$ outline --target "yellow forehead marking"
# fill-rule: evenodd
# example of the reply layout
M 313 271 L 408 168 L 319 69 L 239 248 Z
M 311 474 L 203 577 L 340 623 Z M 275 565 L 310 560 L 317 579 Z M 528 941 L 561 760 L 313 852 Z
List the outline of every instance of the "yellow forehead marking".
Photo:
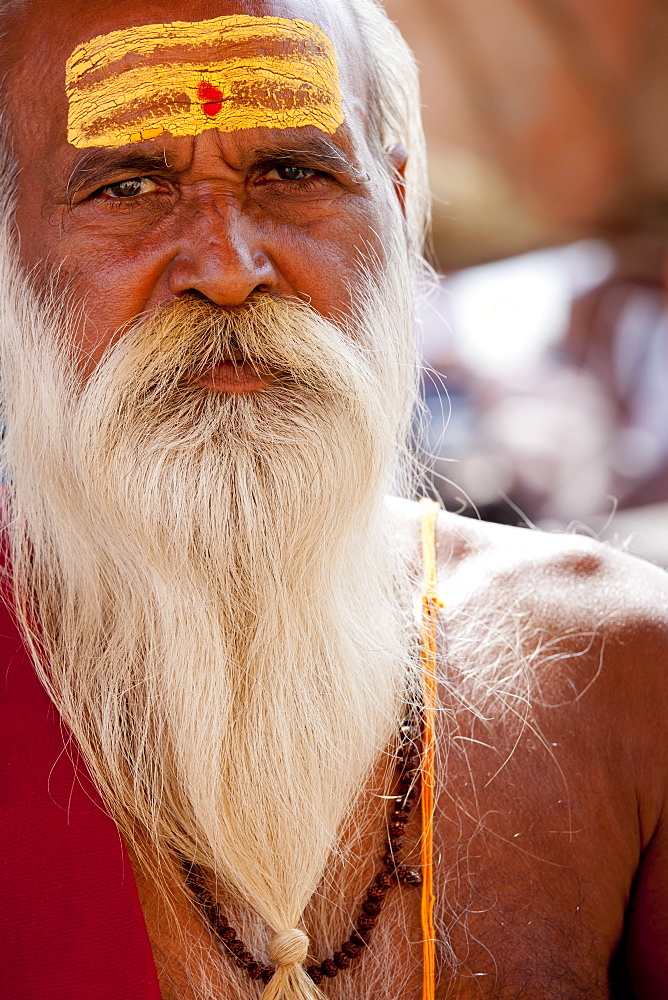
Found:
M 69 102 L 68 141 L 76 147 L 119 146 L 156 137 L 166 131 L 175 136 L 194 136 L 212 127 L 228 131 L 262 127 L 286 129 L 312 125 L 332 135 L 344 121 L 336 55 L 331 41 L 317 25 L 301 20 L 233 15 L 196 22 L 176 22 L 138 26 L 95 37 L 74 49 L 66 64 L 66 90 Z

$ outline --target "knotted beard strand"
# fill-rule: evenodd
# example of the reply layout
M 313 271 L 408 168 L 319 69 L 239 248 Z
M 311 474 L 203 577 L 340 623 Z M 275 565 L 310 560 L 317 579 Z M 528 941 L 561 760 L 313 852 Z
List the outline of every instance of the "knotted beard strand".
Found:
M 379 288 L 366 281 L 358 323 L 334 325 L 303 304 L 262 299 L 229 314 L 198 302 L 178 302 L 124 334 L 83 386 L 62 345 L 68 339 L 62 316 L 38 307 L 19 276 L 10 274 L 2 311 L 7 526 L 19 613 L 45 683 L 71 729 L 123 834 L 149 859 L 177 852 L 208 868 L 277 932 L 296 926 L 320 880 L 341 828 L 381 752 L 390 744 L 411 682 L 404 571 L 385 526 L 383 500 L 411 403 L 409 309 L 397 307 L 406 275 L 400 269 Z M 261 393 L 230 395 L 203 390 L 192 383 L 231 343 L 275 380 Z

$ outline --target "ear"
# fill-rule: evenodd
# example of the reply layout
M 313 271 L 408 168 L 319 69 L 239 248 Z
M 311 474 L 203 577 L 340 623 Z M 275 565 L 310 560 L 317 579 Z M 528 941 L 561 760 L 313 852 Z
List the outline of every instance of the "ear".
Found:
M 406 149 L 403 145 L 399 144 L 387 152 L 391 174 L 396 195 L 399 201 L 402 212 L 405 217 L 406 186 L 405 181 L 405 172 L 409 155 Z

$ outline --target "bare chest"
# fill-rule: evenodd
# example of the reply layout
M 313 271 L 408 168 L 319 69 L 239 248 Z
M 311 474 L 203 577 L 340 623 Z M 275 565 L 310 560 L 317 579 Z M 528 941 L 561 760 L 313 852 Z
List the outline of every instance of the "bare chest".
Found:
M 633 802 L 617 798 L 605 775 L 575 767 L 568 755 L 559 756 L 558 739 L 523 737 L 512 746 L 512 756 L 501 755 L 492 741 L 485 747 L 480 733 L 473 728 L 465 751 L 453 740 L 439 797 L 436 829 L 438 1000 L 626 1000 L 624 987 L 611 985 L 610 971 L 622 932 L 625 910 L 638 860 L 633 834 Z M 259 997 L 262 989 L 237 968 L 233 958 L 184 903 L 171 916 L 160 909 L 139 877 L 140 892 L 165 1000 L 200 1000 L 201 996 L 240 1000 Z M 419 889 L 394 885 L 385 901 L 370 943 L 349 968 L 324 981 L 319 988 L 332 1000 L 422 1000 L 422 937 Z M 366 837 L 347 847 L 339 870 L 333 869 L 305 915 L 306 927 L 314 930 L 311 960 L 319 963 L 331 956 L 350 935 L 383 851 L 385 815 L 381 804 L 368 809 Z M 418 866 L 420 829 L 416 811 L 408 830 L 401 862 Z M 266 946 L 266 929 L 255 932 L 240 916 L 240 930 L 252 950 Z
M 609 968 L 619 934 L 616 918 L 603 910 L 624 912 L 613 886 L 590 886 L 575 853 L 570 863 L 554 864 L 513 846 L 510 857 L 496 846 L 497 838 L 482 829 L 467 838 L 462 828 L 456 843 L 441 835 L 451 824 L 442 822 L 437 847 L 438 869 L 437 947 L 438 967 L 437 1000 L 563 1000 L 624 998 L 625 993 L 610 991 Z M 184 902 L 169 914 L 138 880 L 164 1000 L 251 1000 L 260 996 L 262 985 L 252 982 L 231 955 Z M 422 938 L 419 890 L 395 885 L 388 896 L 370 943 L 349 967 L 321 984 L 320 990 L 333 1000 L 422 1000 Z M 313 944 L 312 960 L 321 962 L 333 953 L 350 934 L 359 903 L 359 893 L 320 903 L 320 913 L 306 914 L 313 924 L 326 930 Z M 239 933 L 251 949 L 258 948 L 262 958 L 262 934 L 239 918 Z M 365 882 L 376 858 L 361 862 Z

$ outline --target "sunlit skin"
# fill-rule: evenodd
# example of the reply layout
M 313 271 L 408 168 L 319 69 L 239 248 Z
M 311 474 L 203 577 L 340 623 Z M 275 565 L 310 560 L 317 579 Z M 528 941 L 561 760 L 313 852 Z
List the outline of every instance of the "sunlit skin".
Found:
M 386 164 L 371 155 L 366 130 L 366 80 L 360 45 L 344 3 L 321 0 L 121 0 L 101 6 L 82 0 L 38 0 L 9 26 L 3 65 L 8 65 L 9 116 L 19 169 L 17 221 L 22 264 L 42 283 L 52 274 L 84 311 L 74 335 L 84 379 L 128 322 L 180 297 L 197 296 L 223 308 L 243 305 L 255 293 L 306 300 L 329 318 L 355 311 L 355 271 L 360 259 L 382 257 L 402 192 L 381 183 Z M 479 1000 L 665 999 L 668 980 L 668 589 L 664 572 L 585 539 L 486 525 L 444 513 L 439 526 L 437 551 L 445 637 L 442 732 L 436 840 L 439 878 L 439 918 L 456 958 L 444 963 L 438 999 Z M 336 133 L 258 128 L 229 134 L 212 129 L 194 137 L 164 138 L 112 149 L 80 150 L 68 145 L 64 65 L 74 46 L 93 36 L 130 25 L 239 14 L 304 18 L 318 24 L 332 40 L 338 55 L 347 121 Z M 183 896 L 167 915 L 137 864 L 135 873 L 166 1000 L 192 1000 L 183 976 L 176 919 L 211 948 L 209 937 Z M 379 995 L 388 1000 L 419 1000 L 421 993 L 419 896 L 399 892 L 375 931 L 396 955 Z M 367 865 L 349 873 L 342 889 L 341 929 L 360 901 L 382 844 L 385 803 L 371 796 L 363 805 L 374 831 L 366 846 Z M 272 377 L 231 356 L 198 382 L 204 392 L 260 392 Z M 419 514 L 411 503 L 393 507 L 397 545 L 406 550 L 419 579 Z M 386 153 L 400 176 L 406 154 L 399 148 Z M 420 830 L 411 830 L 406 854 L 415 858 Z M 214 995 L 230 996 L 224 977 Z

